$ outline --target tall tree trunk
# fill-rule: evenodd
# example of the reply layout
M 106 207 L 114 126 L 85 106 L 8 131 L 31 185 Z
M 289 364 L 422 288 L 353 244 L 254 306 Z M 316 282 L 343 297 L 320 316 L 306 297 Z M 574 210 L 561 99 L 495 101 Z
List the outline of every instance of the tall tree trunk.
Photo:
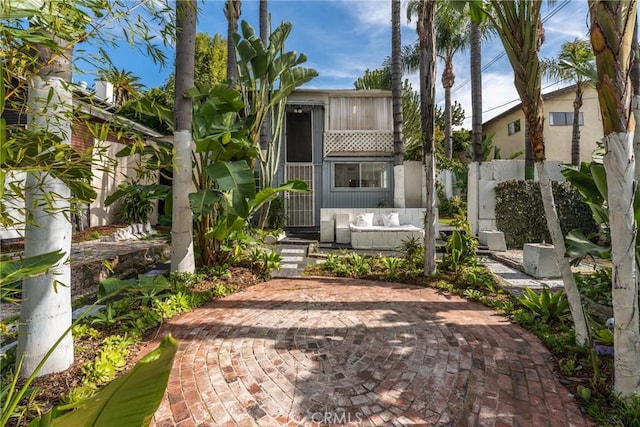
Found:
M 74 360 L 73 340 L 69 330 L 72 320 L 71 293 L 71 275 L 69 257 L 71 250 L 72 224 L 67 218 L 70 207 L 70 190 L 62 181 L 45 173 L 27 175 L 26 207 L 33 220 L 25 226 L 25 257 L 61 250 L 65 255 L 56 268 L 46 274 L 23 281 L 18 340 L 17 359 L 24 355 L 24 361 L 20 374 L 23 378 L 30 376 L 56 341 L 66 333 L 63 339 L 39 371 L 38 376 L 63 371 L 72 365 Z M 48 131 L 60 137 L 62 143 L 71 144 L 71 126 L 72 94 L 68 86 L 71 79 L 71 49 L 67 49 L 68 43 L 64 40 L 51 36 L 58 46 L 54 51 L 42 45 L 38 46 L 41 71 L 30 83 L 28 96 L 30 128 L 35 131 Z
M 579 121 L 580 110 L 583 104 L 583 92 L 582 85 L 579 81 L 576 86 L 576 92 L 573 104 L 574 109 L 573 116 L 572 131 L 571 154 L 571 162 L 573 166 L 580 166 L 580 119 Z
M 235 45 L 233 41 L 233 34 L 237 32 L 237 22 L 240 16 L 241 5 L 240 0 L 226 0 L 224 10 L 227 21 L 227 79 L 230 85 L 235 88 L 238 82 L 238 75 L 236 53 Z
M 607 1 L 589 0 L 591 28 L 591 40 L 595 55 L 598 78 L 597 88 L 603 123 L 605 148 L 604 163 L 608 186 L 608 200 L 612 253 L 612 303 L 614 311 L 615 392 L 626 398 L 640 392 L 640 345 L 637 267 L 635 262 L 636 240 L 636 228 L 633 205 L 635 185 L 635 159 L 633 153 L 633 132 L 636 125 L 631 106 L 633 97 L 631 70 L 634 55 L 632 48 L 637 9 L 636 1 Z
M 445 95 L 444 118 L 444 153 L 447 158 L 452 158 L 452 121 L 451 98 L 451 89 L 455 82 L 455 76 L 453 72 L 453 53 L 448 51 L 445 63 L 445 69 L 442 74 L 442 83 Z
M 189 202 L 189 194 L 195 191 L 192 176 L 192 99 L 185 96 L 185 92 L 194 86 L 195 48 L 196 21 L 197 13 L 195 0 L 184 0 L 176 2 L 176 24 L 177 28 L 175 81 L 175 110 L 173 191 L 171 265 L 171 271 L 194 272 L 195 268 L 193 241 L 193 215 Z
M 472 116 L 472 142 L 473 162 L 482 163 L 482 81 L 481 58 L 481 34 L 479 24 L 472 23 L 470 35 L 470 60 Z
M 635 159 L 640 158 L 640 124 L 640 98 L 640 59 L 638 53 L 639 48 L 638 43 L 638 20 L 636 15 L 635 30 L 633 33 L 632 49 L 633 59 L 633 63 L 631 69 L 631 79 L 633 90 L 633 103 L 632 107 L 636 124 L 634 135 L 634 155 Z M 635 169 L 634 178 L 636 182 L 640 182 L 640 162 L 637 162 Z
M 265 48 L 268 48 L 269 29 L 267 0 L 259 0 L 259 27 L 260 37 Z M 273 137 L 272 130 L 272 114 L 267 114 L 262 125 L 260 135 L 260 150 L 268 150 Z M 261 209 L 260 216 L 258 222 L 258 227 L 264 229 L 267 225 L 271 202 L 266 202 Z M 264 173 L 269 167 L 263 164 L 260 169 L 261 173 Z M 272 180 L 267 180 L 263 178 L 259 181 L 263 182 Z
M 569 261 L 565 256 L 564 236 L 561 229 L 556 209 L 550 181 L 545 165 L 544 121 L 543 100 L 541 94 L 541 72 L 538 52 L 544 39 L 544 34 L 540 18 L 541 0 L 530 1 L 504 2 L 497 0 L 491 2 L 495 14 L 493 18 L 495 26 L 504 46 L 514 71 L 514 82 L 521 100 L 526 122 L 526 128 L 538 172 L 541 193 L 547 225 L 552 239 L 556 262 L 559 268 L 567 295 L 575 327 L 577 343 L 582 345 L 588 342 L 589 336 L 587 324 L 576 283 L 570 268 Z
M 268 4 L 267 0 L 260 0 L 259 5 L 259 25 L 260 37 L 262 40 L 265 47 L 268 45 L 269 28 L 268 27 L 269 23 L 268 22 Z
M 400 22 L 401 4 L 400 0 L 391 0 L 392 12 L 392 47 L 391 68 L 392 90 L 393 130 L 394 154 L 394 207 L 406 207 L 405 192 L 405 182 L 403 160 L 403 132 L 402 79 L 402 60 L 401 29 Z
M 434 128 L 435 106 L 435 68 L 436 62 L 435 29 L 435 11 L 436 7 L 435 0 L 420 0 L 418 24 L 418 33 L 420 49 L 420 87 L 421 117 L 426 186 L 425 237 L 424 246 L 424 275 L 433 275 L 436 270 L 436 252 L 435 248 L 437 216 L 436 211 L 435 176 Z

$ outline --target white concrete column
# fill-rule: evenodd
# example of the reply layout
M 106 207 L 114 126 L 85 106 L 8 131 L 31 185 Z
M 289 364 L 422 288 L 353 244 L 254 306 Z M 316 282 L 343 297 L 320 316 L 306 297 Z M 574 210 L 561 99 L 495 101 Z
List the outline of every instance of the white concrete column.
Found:
M 405 193 L 405 178 L 404 165 L 394 165 L 394 208 L 402 208 L 406 206 Z

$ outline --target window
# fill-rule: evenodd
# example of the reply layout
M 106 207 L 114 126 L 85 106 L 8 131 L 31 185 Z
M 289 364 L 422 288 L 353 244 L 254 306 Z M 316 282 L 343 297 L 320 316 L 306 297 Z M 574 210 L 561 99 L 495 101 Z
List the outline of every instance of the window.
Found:
M 520 125 L 520 119 L 508 123 L 508 135 L 513 135 L 513 134 L 518 132 L 521 130 Z
M 549 116 L 549 120 L 550 126 L 573 126 L 573 112 L 551 112 Z M 579 114 L 579 125 L 582 126 L 583 124 L 583 114 L 581 111 Z
M 363 162 L 361 163 L 335 163 L 334 168 L 334 188 L 388 188 L 388 167 L 387 163 L 381 162 Z

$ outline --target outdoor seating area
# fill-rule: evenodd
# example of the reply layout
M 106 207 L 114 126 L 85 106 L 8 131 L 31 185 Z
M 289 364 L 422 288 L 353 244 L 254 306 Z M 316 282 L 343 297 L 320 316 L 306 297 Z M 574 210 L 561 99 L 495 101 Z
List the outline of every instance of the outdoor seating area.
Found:
M 424 211 L 420 208 L 359 208 L 343 209 L 323 208 L 321 212 L 321 228 L 320 233 L 322 242 L 334 242 L 340 244 L 348 244 L 355 249 L 397 249 L 406 238 L 424 239 L 423 219 Z

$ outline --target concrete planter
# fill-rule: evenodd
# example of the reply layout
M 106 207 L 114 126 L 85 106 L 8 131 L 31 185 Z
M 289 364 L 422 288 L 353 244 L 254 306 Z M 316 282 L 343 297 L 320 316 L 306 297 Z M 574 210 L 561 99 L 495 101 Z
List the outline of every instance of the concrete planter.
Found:
M 553 245 L 534 243 L 528 243 L 524 245 L 523 252 L 523 265 L 525 273 L 537 279 L 541 279 L 560 278 L 560 273 L 555 260 L 555 250 Z

